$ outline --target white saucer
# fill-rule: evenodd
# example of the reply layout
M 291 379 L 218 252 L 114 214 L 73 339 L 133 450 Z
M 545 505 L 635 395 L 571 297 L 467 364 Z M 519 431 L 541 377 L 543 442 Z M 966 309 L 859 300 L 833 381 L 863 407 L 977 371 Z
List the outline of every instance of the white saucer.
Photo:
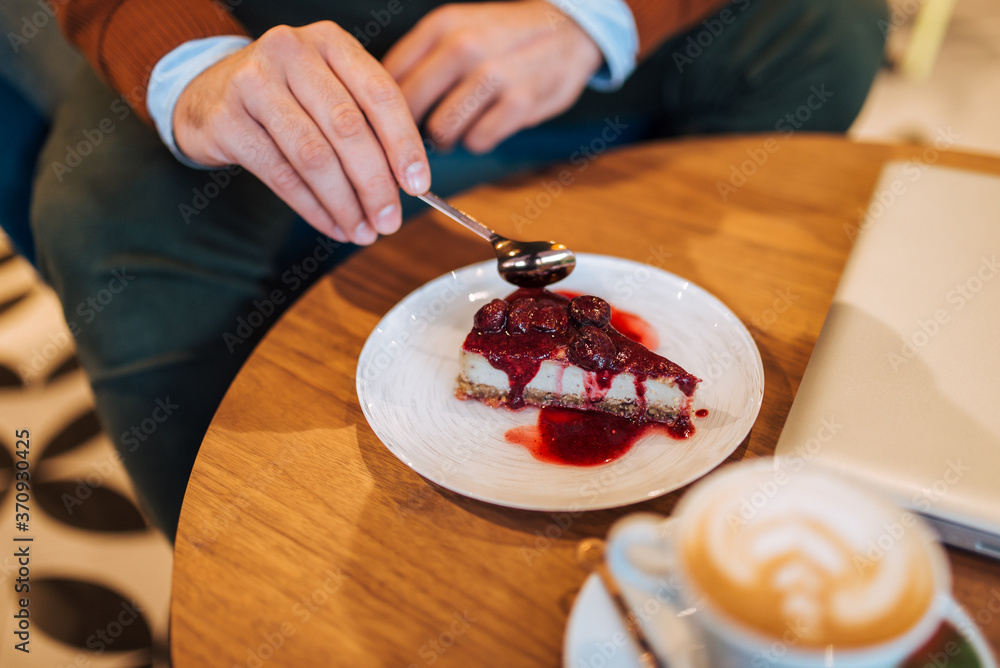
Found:
M 627 633 L 624 623 L 614 606 L 611 598 L 597 574 L 591 574 L 586 580 L 577 597 L 570 615 L 564 639 L 563 668 L 636 668 L 640 666 L 639 653 L 634 642 Z M 708 663 L 703 646 L 692 633 L 690 626 L 684 619 L 691 611 L 679 611 L 667 604 L 622 584 L 623 595 L 630 609 L 636 612 L 657 656 L 668 657 L 670 668 L 708 668 Z
M 638 650 L 626 631 L 624 623 L 597 574 L 591 574 L 581 587 L 569 616 L 564 638 L 563 655 L 563 668 L 641 668 Z M 620 580 L 623 595 L 630 610 L 639 612 L 639 619 L 656 654 L 669 661 L 669 668 L 709 668 L 708 656 L 702 642 L 685 619 L 694 609 L 681 611 Z M 997 664 L 986 640 L 971 618 L 955 603 L 947 614 L 936 642 L 926 645 L 908 658 L 901 668 L 924 668 L 944 656 L 949 659 L 941 668 L 997 668 Z M 961 649 L 948 655 L 947 648 L 957 646 Z

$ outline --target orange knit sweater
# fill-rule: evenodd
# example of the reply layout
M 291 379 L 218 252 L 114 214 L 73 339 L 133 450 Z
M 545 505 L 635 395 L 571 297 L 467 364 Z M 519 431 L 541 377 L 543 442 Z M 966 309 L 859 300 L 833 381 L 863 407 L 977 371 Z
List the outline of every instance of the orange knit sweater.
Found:
M 64 32 L 71 43 L 81 50 L 93 67 L 110 85 L 123 94 L 144 120 L 149 121 L 145 103 L 145 93 L 151 70 L 160 59 L 174 48 L 189 40 L 219 35 L 241 35 L 247 32 L 219 0 L 62 0 L 54 3 Z M 651 52 L 669 36 L 694 23 L 721 5 L 726 0 L 626 0 L 634 16 L 640 43 L 640 58 Z

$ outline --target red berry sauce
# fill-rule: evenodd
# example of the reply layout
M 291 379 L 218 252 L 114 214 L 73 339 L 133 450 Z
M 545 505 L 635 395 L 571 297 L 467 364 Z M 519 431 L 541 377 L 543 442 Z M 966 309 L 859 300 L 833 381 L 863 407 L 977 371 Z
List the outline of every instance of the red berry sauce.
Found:
M 694 429 L 689 420 L 683 417 L 670 424 L 654 423 L 601 412 L 588 412 L 559 407 L 542 407 L 539 412 L 537 424 L 515 427 L 505 433 L 506 441 L 527 447 L 535 458 L 548 463 L 577 466 L 594 466 L 614 461 L 628 452 L 639 439 L 651 431 L 658 431 L 674 439 L 683 440 L 693 435 Z

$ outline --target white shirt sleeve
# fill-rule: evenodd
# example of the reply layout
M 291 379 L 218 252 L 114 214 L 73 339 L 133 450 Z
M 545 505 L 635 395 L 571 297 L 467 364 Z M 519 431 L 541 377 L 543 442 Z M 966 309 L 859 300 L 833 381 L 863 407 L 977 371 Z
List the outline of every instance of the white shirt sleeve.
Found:
M 604 55 L 605 65 L 590 81 L 589 85 L 592 89 L 604 91 L 614 91 L 620 88 L 636 67 L 638 51 L 638 31 L 631 11 L 624 0 L 547 0 L 576 22 L 594 41 Z
M 213 169 L 190 160 L 177 148 L 173 128 L 174 109 L 183 90 L 200 73 L 229 55 L 241 49 L 252 41 L 245 36 L 218 36 L 185 42 L 168 53 L 159 60 L 152 71 L 146 98 L 147 109 L 163 142 L 180 162 L 190 167 L 201 169 Z

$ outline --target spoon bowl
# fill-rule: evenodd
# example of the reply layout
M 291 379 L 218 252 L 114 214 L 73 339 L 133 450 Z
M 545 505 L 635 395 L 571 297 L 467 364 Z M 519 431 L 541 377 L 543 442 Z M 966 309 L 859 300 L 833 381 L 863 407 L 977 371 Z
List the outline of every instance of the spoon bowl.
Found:
M 575 268 L 576 261 L 574 253 L 564 245 L 549 241 L 538 241 L 526 242 L 514 240 L 503 237 L 462 211 L 429 191 L 417 197 L 487 240 L 492 245 L 497 256 L 499 275 L 506 281 L 519 287 L 528 288 L 541 288 L 566 278 Z
M 575 254 L 564 245 L 549 241 L 524 242 L 507 239 L 502 239 L 492 243 L 498 259 L 498 271 L 504 280 L 520 287 L 531 288 L 539 288 L 560 281 L 569 275 L 575 267 Z

